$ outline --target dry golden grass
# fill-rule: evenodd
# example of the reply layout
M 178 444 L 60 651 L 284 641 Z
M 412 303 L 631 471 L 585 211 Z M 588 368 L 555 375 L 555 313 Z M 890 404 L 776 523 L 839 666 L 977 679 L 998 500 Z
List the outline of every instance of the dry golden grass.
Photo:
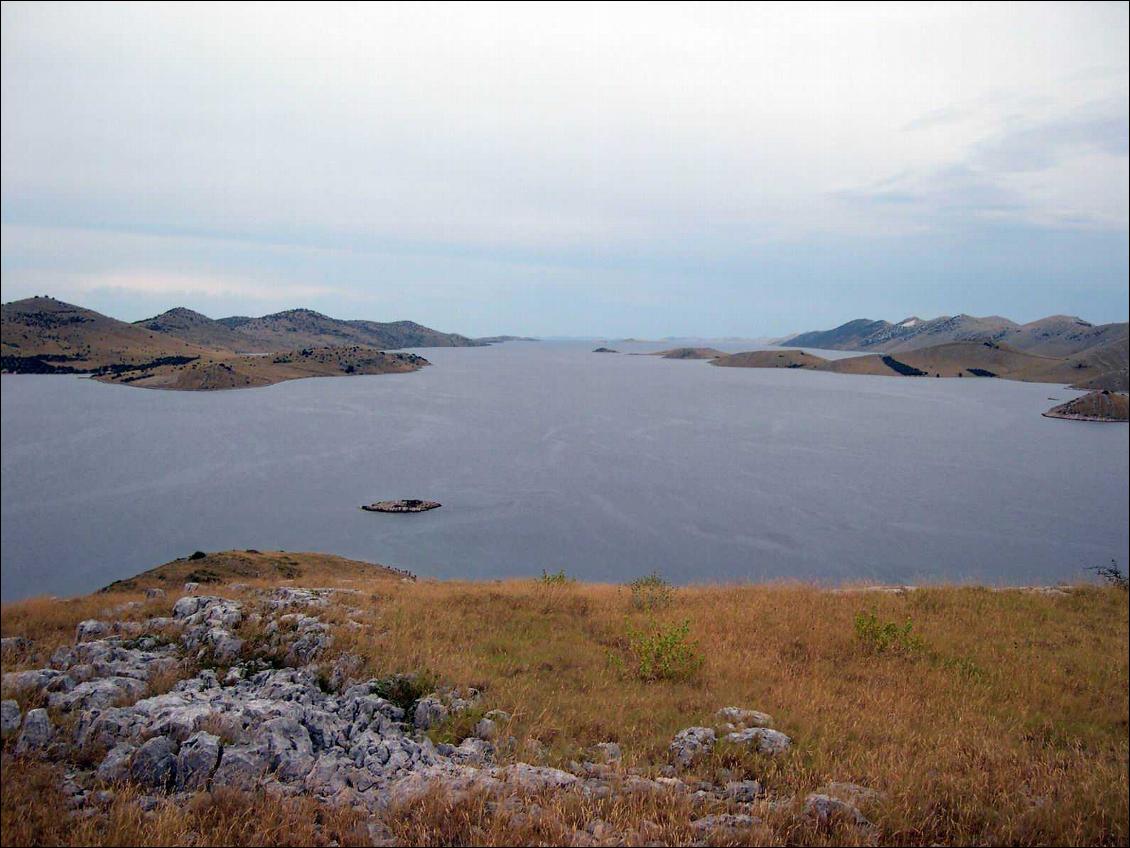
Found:
M 244 845 L 249 846 L 355 846 L 371 844 L 363 818 L 350 810 L 326 807 L 306 798 L 279 799 L 265 793 L 253 795 L 232 790 L 200 793 L 183 807 L 167 800 L 148 813 L 143 813 L 137 802 L 139 793 L 129 786 L 118 790 L 114 799 L 94 816 L 78 819 L 59 814 L 66 806 L 58 787 L 62 774 L 58 767 L 5 758 L 2 815 L 2 845 L 141 846 L 185 845 L 190 846 Z
M 384 572 L 335 571 L 331 559 L 314 566 L 296 554 L 304 572 L 291 585 L 340 585 L 354 590 L 323 616 L 335 628 L 335 650 L 360 655 L 365 676 L 424 671 L 447 683 L 479 687 L 485 694 L 484 707 L 512 712 L 510 731 L 522 743 L 538 739 L 546 748 L 542 763 L 564 766 L 595 742 L 618 741 L 628 765 L 658 773 L 673 733 L 692 724 L 709 724 L 717 708 L 733 705 L 767 711 L 794 741 L 792 752 L 776 760 L 721 751 L 695 771 L 708 780 L 756 776 L 776 797 L 803 796 L 830 781 L 850 781 L 884 792 L 883 799 L 863 807 L 876 830 L 816 829 L 788 809 L 762 813 L 766 823 L 747 838 L 761 844 L 831 844 L 862 840 L 882 844 L 1127 844 L 1128 833 L 1128 605 L 1126 592 L 1113 587 L 1079 586 L 1066 596 L 968 587 L 928 587 L 908 593 L 834 592 L 803 585 L 715 586 L 677 589 L 668 607 L 651 612 L 635 609 L 626 587 L 526 580 L 488 583 L 405 582 Z M 685 842 L 691 840 L 686 804 L 673 798 L 588 800 L 567 793 L 540 801 L 541 820 L 516 824 L 481 798 L 425 798 L 387 818 L 391 829 L 408 844 L 551 844 L 597 817 L 634 841 Z M 627 631 L 652 623 L 665 626 L 687 621 L 704 663 L 689 680 L 643 682 L 624 663 Z M 69 640 L 74 624 L 108 602 L 104 595 L 67 602 L 29 601 L 4 607 L 3 631 L 56 643 Z M 922 647 L 876 653 L 855 636 L 855 616 L 871 610 L 883 621 L 912 622 Z M 277 576 L 240 578 L 251 587 L 279 584 Z M 4 772 L 5 809 L 11 787 L 22 779 Z M 215 594 L 239 595 L 222 583 L 204 588 Z

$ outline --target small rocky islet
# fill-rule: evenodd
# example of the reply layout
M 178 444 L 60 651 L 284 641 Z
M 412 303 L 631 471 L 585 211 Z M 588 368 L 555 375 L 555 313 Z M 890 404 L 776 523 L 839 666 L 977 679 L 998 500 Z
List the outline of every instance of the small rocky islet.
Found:
M 442 504 L 436 501 L 417 499 L 399 499 L 374 502 L 360 507 L 363 511 L 387 513 L 419 513 L 439 508 Z

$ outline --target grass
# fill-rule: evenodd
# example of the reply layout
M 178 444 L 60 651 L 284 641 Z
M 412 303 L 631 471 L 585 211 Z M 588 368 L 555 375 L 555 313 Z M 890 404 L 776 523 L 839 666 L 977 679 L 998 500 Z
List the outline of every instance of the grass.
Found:
M 659 773 L 672 735 L 686 726 L 709 723 L 717 708 L 734 705 L 768 712 L 795 743 L 791 753 L 773 760 L 722 750 L 695 770 L 706 780 L 756 776 L 778 797 L 802 797 L 830 781 L 850 781 L 881 791 L 884 799 L 864 807 L 875 831 L 816 830 L 787 809 L 765 815 L 765 825 L 747 838 L 762 844 L 833 844 L 866 840 L 888 845 L 969 844 L 1120 844 L 1128 840 L 1128 594 L 1115 586 L 1081 585 L 1065 595 L 943 586 L 902 593 L 829 591 L 802 584 L 681 587 L 665 607 L 640 609 L 629 587 L 535 580 L 495 582 L 408 582 L 383 572 L 333 568 L 332 558 L 309 562 L 300 554 L 261 554 L 265 558 L 287 556 L 300 571 L 290 585 L 341 586 L 355 590 L 322 617 L 334 624 L 335 650 L 358 654 L 364 678 L 423 672 L 444 683 L 483 690 L 482 709 L 505 709 L 520 752 L 539 740 L 545 764 L 564 766 L 595 742 L 620 742 L 627 765 Z M 480 798 L 425 798 L 385 819 L 396 834 L 410 844 L 503 844 L 556 841 L 582 819 L 600 819 L 637 841 L 690 841 L 689 811 L 676 799 L 585 799 L 566 794 L 537 802 L 545 821 L 518 820 Z M 33 600 L 4 606 L 2 632 L 38 640 L 30 655 L 5 660 L 5 670 L 33 666 L 73 636 L 74 623 L 141 591 L 133 589 L 68 601 Z M 702 660 L 694 674 L 657 678 L 625 673 L 607 658 L 630 651 L 631 633 L 680 634 Z M 35 830 L 8 830 L 9 810 L 28 790 L 24 773 L 4 767 L 5 831 L 29 837 Z M 233 592 L 227 582 L 206 587 L 209 593 L 234 596 L 281 582 L 269 568 L 261 576 L 239 577 L 249 589 Z M 57 840 L 44 833 L 40 841 L 107 845 L 119 837 L 109 824 L 97 839 L 67 831 Z M 166 614 L 177 593 L 127 614 Z M 895 648 L 875 650 L 889 635 Z

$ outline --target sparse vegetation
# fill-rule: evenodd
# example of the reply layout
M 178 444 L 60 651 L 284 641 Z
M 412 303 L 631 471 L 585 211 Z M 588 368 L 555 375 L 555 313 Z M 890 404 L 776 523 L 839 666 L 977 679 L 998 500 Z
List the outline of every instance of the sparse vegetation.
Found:
M 1095 566 L 1088 569 L 1093 572 L 1105 583 L 1125 591 L 1130 591 L 1130 583 L 1126 574 L 1123 573 L 1114 559 L 1112 559 L 1109 565 L 1101 566 Z
M 904 624 L 900 625 L 892 621 L 882 622 L 874 612 L 859 612 L 854 619 L 854 629 L 857 640 L 868 650 L 878 653 L 889 651 L 896 651 L 908 654 L 918 653 L 924 646 L 923 640 L 917 635 L 912 633 L 913 624 L 909 617 Z
M 649 611 L 664 609 L 670 606 L 674 597 L 674 587 L 655 571 L 648 575 L 637 579 L 630 584 L 632 596 L 632 605 L 635 609 Z
M 689 680 L 697 675 L 705 662 L 696 642 L 690 640 L 690 620 L 685 620 L 676 624 L 666 626 L 652 622 L 645 628 L 639 629 L 629 626 L 627 631 L 628 651 L 633 663 L 635 675 L 641 680 L 648 682 L 664 680 Z

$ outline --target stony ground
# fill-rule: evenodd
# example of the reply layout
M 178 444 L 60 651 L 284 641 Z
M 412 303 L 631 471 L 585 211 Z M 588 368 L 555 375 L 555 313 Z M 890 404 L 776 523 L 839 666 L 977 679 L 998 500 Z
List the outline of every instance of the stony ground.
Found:
M 176 816 L 228 796 L 317 805 L 310 839 L 355 844 L 471 843 L 642 844 L 884 843 L 892 841 L 889 789 L 877 782 L 833 774 L 801 791 L 785 765 L 823 756 L 796 739 L 788 718 L 760 712 L 761 703 L 718 702 L 708 721 L 689 722 L 668 736 L 659 755 L 623 749 L 631 734 L 620 733 L 570 746 L 538 738 L 517 713 L 474 684 L 476 677 L 410 672 L 370 676 L 372 633 L 394 625 L 396 611 L 367 585 L 281 585 L 261 571 L 249 585 L 233 581 L 168 583 L 187 574 L 210 575 L 231 566 L 211 559 L 199 565 L 184 560 L 125 585 L 140 597 L 124 602 L 111 592 L 80 602 L 100 615 L 75 623 L 72 637 L 4 635 L 3 711 L 5 844 L 35 839 L 14 802 L 34 768 L 50 768 L 61 813 L 81 827 L 84 840 L 108 843 L 115 839 L 198 841 L 200 830 L 168 830 Z M 1126 808 L 1111 809 L 1095 841 L 1115 844 L 1126 835 Z M 547 575 L 535 596 L 553 607 L 574 588 Z M 348 811 L 350 827 L 334 831 L 322 811 Z M 386 572 L 381 585 L 416 591 L 411 578 Z M 669 692 L 660 678 L 647 683 L 658 705 Z M 31 617 L 5 613 L 5 634 Z M 1071 590 L 1056 588 L 1031 595 L 1069 597 Z M 1125 790 L 1125 722 L 1119 754 Z M 257 844 L 290 844 L 277 834 Z M 594 715 L 610 706 L 592 701 Z M 1048 803 L 1017 798 L 1017 805 Z

